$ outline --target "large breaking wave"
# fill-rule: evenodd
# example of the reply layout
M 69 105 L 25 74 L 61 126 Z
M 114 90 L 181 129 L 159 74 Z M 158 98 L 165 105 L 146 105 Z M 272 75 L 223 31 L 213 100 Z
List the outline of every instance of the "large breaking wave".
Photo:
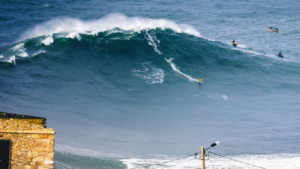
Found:
M 200 37 L 200 33 L 192 26 L 184 24 L 177 24 L 172 21 L 164 19 L 153 19 L 137 17 L 130 17 L 120 14 L 110 14 L 100 19 L 91 21 L 83 21 L 72 18 L 61 18 L 54 19 L 39 25 L 23 33 L 18 43 L 6 46 L 0 48 L 0 61 L 4 63 L 8 63 L 16 65 L 18 61 L 23 62 L 37 56 L 41 56 L 53 59 L 46 62 L 59 62 L 63 59 L 71 59 L 78 58 L 84 62 L 91 62 L 96 59 L 101 63 L 104 59 L 114 65 L 118 64 L 118 57 L 127 58 L 125 65 L 127 65 L 131 76 L 135 76 L 149 84 L 163 83 L 166 76 L 170 75 L 169 71 L 172 70 L 175 74 L 192 82 L 197 82 L 199 77 L 214 77 L 217 72 L 231 71 L 236 73 L 251 69 L 256 72 L 262 70 L 257 68 L 263 66 L 257 63 L 261 58 L 254 59 L 247 57 L 253 54 L 248 54 L 243 51 L 235 50 L 230 49 L 227 45 L 214 41 L 209 41 Z M 105 64 L 101 69 L 108 71 Z M 62 70 L 66 65 L 60 65 Z M 223 74 L 221 79 L 227 76 Z M 255 54 L 259 57 L 259 52 Z
M 209 41 L 200 37 L 200 33 L 191 26 L 177 24 L 171 20 L 130 17 L 119 14 L 112 14 L 98 20 L 86 22 L 71 18 L 55 19 L 37 26 L 25 32 L 17 43 L 0 47 L 0 73 L 2 90 L 5 95 L 2 105 L 13 100 L 16 105 L 25 107 L 30 105 L 30 110 L 41 111 L 40 107 L 47 111 L 55 110 L 48 115 L 57 121 L 56 129 L 61 130 L 68 125 L 64 123 L 61 127 L 59 121 L 69 116 L 73 117 L 71 131 L 60 137 L 72 138 L 72 134 L 79 132 L 92 141 L 83 146 L 81 138 L 72 141 L 72 146 L 61 146 L 63 151 L 74 154 L 71 147 L 79 147 L 88 151 L 77 151 L 80 155 L 85 153 L 90 154 L 92 149 L 98 153 L 104 151 L 102 146 L 112 141 L 119 142 L 118 134 L 113 135 L 107 134 L 105 130 L 111 124 L 101 125 L 107 123 L 118 123 L 115 131 L 129 132 L 119 127 L 120 123 L 128 127 L 126 120 L 135 119 L 139 112 L 152 115 L 154 111 L 146 107 L 152 104 L 162 104 L 157 108 L 169 113 L 177 109 L 184 111 L 198 109 L 199 102 L 203 102 L 201 109 L 210 104 L 209 100 L 215 100 L 219 102 L 226 103 L 238 98 L 239 92 L 246 91 L 253 92 L 256 98 L 257 93 L 276 93 L 280 87 L 284 91 L 298 91 L 300 87 L 296 82 L 298 76 L 292 76 L 284 81 L 285 84 L 279 83 L 277 79 L 269 75 L 294 75 L 298 67 L 291 63 L 284 63 L 265 57 L 260 57 L 260 53 L 250 54 L 241 50 L 234 50 L 227 45 L 216 41 Z M 135 147 L 138 141 L 127 141 L 128 146 L 124 146 L 123 151 L 109 147 L 109 152 L 114 154 L 130 152 L 130 147 L 141 154 L 143 150 Z M 153 160 L 133 159 L 122 160 L 131 168 L 144 164 L 164 161 L 158 158 Z M 196 83 L 198 78 L 204 78 L 205 85 L 199 87 Z M 199 162 L 194 162 L 181 167 L 193 168 Z M 93 119 L 78 127 L 83 115 L 85 120 Z M 216 167 L 224 167 L 220 163 L 211 161 Z M 151 133 L 141 138 L 147 140 Z M 67 144 L 61 139 L 59 144 L 63 145 Z M 167 117 L 163 124 L 172 120 Z M 93 126 L 96 130 L 91 131 L 89 125 Z M 176 138 L 169 138 L 178 144 Z M 184 95 L 187 100 L 179 100 Z M 119 121 L 112 118 L 125 118 Z M 193 120 L 194 116 L 189 119 L 188 124 Z M 71 114 L 57 113 L 66 111 Z M 124 165 L 117 162 L 114 166 Z M 163 144 L 157 150 L 165 148 Z M 108 128 L 111 133 L 114 127 Z M 130 133 L 135 138 L 136 133 Z M 153 150 L 150 144 L 148 150 Z M 207 90 L 200 90 L 203 86 Z M 181 117 L 188 117 L 186 113 Z M 100 129 L 104 134 L 99 134 Z M 300 158 L 297 154 L 294 158 Z M 198 125 L 199 121 L 193 122 Z M 289 64 L 288 69 L 285 64 Z M 188 141 L 183 143 L 188 145 Z M 275 159 L 279 159 L 276 154 Z M 99 139 L 102 144 L 98 143 Z
M 167 29 L 171 29 L 178 33 L 185 33 L 200 37 L 200 33 L 192 26 L 185 24 L 178 24 L 170 20 L 166 19 L 153 19 L 138 17 L 128 17 L 122 14 L 114 13 L 97 20 L 87 21 L 82 21 L 77 19 L 71 18 L 59 18 L 51 20 L 35 27 L 27 31 L 21 36 L 20 40 L 23 40 L 35 37 L 46 35 L 51 35 L 55 33 L 68 32 L 68 37 L 75 37 L 79 38 L 78 34 L 87 34 L 96 35 L 100 32 L 108 31 L 117 28 L 121 30 L 139 32 L 143 30 L 154 29 L 159 28 L 163 30 Z

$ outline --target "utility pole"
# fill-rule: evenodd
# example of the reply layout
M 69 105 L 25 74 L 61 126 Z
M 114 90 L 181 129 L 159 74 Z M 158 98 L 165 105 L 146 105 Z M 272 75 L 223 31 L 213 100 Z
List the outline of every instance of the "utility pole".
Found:
M 202 169 L 205 169 L 205 150 L 203 145 L 201 148 L 201 155 L 202 165 Z
M 210 147 L 205 149 L 203 145 L 201 148 L 201 155 L 202 165 L 202 169 L 205 169 L 205 151 L 213 147 L 220 145 L 220 142 L 218 141 L 214 142 L 216 143 L 211 144 L 211 146 Z

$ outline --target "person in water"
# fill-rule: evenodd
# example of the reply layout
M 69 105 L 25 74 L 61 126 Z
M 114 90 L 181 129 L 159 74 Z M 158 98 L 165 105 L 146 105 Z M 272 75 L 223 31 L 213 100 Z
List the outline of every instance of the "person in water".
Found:
M 274 32 L 275 31 L 271 25 L 269 28 L 268 28 L 270 32 Z
M 276 56 L 283 58 L 283 56 L 281 52 L 278 52 L 280 53 Z
M 237 43 L 235 41 L 234 39 L 232 43 L 235 48 L 237 45 Z

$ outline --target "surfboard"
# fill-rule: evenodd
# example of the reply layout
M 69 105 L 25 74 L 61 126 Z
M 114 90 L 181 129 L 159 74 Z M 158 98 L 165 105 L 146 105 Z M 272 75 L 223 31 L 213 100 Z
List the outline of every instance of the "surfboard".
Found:
M 266 31 L 273 32 L 279 32 L 279 30 L 277 29 L 266 29 Z
M 273 32 L 274 32 L 274 29 L 266 29 L 266 31 Z

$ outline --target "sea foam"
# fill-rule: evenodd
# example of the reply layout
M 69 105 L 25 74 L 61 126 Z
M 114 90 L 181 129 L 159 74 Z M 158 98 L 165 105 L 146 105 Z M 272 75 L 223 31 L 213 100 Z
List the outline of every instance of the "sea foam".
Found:
M 148 43 L 149 45 L 154 47 L 154 49 L 158 54 L 162 54 L 162 53 L 158 48 L 158 46 L 160 42 L 155 35 L 151 35 L 154 33 L 151 34 L 150 32 L 146 31 L 145 36 L 145 37 L 148 41 Z
M 266 155 L 240 155 L 228 156 L 228 157 L 245 163 L 241 163 L 217 156 L 211 155 L 210 156 L 209 160 L 206 160 L 206 167 L 209 169 L 251 169 L 258 168 L 244 164 L 246 163 L 251 164 L 260 167 L 264 168 L 281 169 L 300 169 L 300 163 L 297 161 L 300 161 L 300 154 L 270 154 Z M 135 158 L 129 159 L 125 159 L 121 160 L 128 166 L 128 169 L 141 169 L 146 168 L 142 166 L 148 166 L 153 169 L 160 169 L 164 168 L 181 169 L 185 168 L 194 169 L 199 169 L 201 166 L 201 161 L 193 157 L 185 158 L 180 160 L 176 160 L 168 163 L 168 161 L 179 157 L 166 157 L 162 159 L 157 158 L 147 159 L 139 159 Z M 163 163 L 165 164 L 158 164 Z
M 54 42 L 54 40 L 52 36 L 48 37 L 46 39 L 42 40 L 42 43 L 47 46 Z
M 174 71 L 182 75 L 187 78 L 188 78 L 189 81 L 194 82 L 200 82 L 196 79 L 191 77 L 191 76 L 184 73 L 180 71 L 172 61 L 173 61 L 173 58 L 169 58 L 171 59 L 165 59 L 171 66 L 173 70 Z
M 133 75 L 138 77 L 142 79 L 145 79 L 146 83 L 151 84 L 159 83 L 163 83 L 165 74 L 163 70 L 155 67 L 149 62 L 146 62 L 142 64 L 143 69 L 133 69 L 132 72 Z
M 9 63 L 14 63 L 12 64 L 16 65 L 16 57 L 13 55 L 12 57 L 11 55 L 7 61 Z
M 96 20 L 87 21 L 83 21 L 78 19 L 72 18 L 56 18 L 36 26 L 28 31 L 24 32 L 20 39 L 21 40 L 37 37 L 45 35 L 51 35 L 55 33 L 68 32 L 76 32 L 80 34 L 96 34 L 99 32 L 103 32 L 114 29 L 114 28 L 118 28 L 122 30 L 129 30 L 137 32 L 144 30 L 154 29 L 159 28 L 164 30 L 167 29 L 171 29 L 176 32 L 180 33 L 184 33 L 200 37 L 200 34 L 193 26 L 185 24 L 178 24 L 170 20 L 166 19 L 154 19 L 138 17 L 128 17 L 122 14 L 117 13 L 113 13 Z
M 81 39 L 81 35 L 80 37 L 79 33 L 75 32 L 72 32 L 68 34 L 67 37 L 68 38 L 75 39 L 75 38 L 80 41 Z
M 20 43 L 11 48 L 12 52 L 13 50 L 17 56 L 22 57 L 28 57 L 28 54 L 24 51 L 27 49 L 23 46 L 26 44 L 22 43 Z

